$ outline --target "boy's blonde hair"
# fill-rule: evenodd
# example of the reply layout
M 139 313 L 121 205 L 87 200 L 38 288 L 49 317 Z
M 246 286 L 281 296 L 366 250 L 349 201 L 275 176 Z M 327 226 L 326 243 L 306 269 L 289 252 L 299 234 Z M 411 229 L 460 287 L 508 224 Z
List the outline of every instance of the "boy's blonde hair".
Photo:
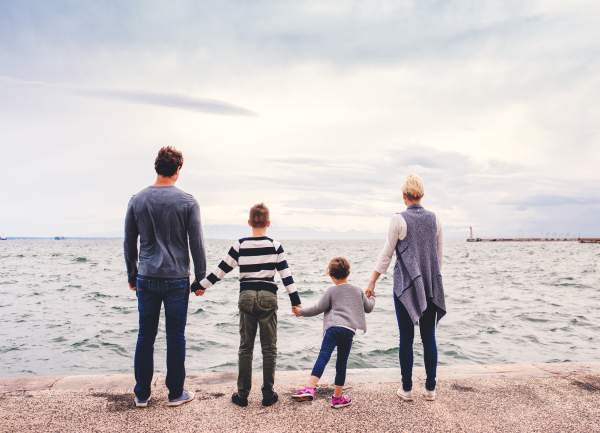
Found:
M 267 224 L 270 220 L 270 212 L 268 208 L 263 202 L 259 204 L 255 204 L 250 210 L 249 215 L 249 219 L 251 223 L 252 227 L 259 228 L 263 228 L 267 226 Z
M 348 277 L 350 273 L 350 265 L 347 259 L 343 257 L 336 257 L 330 261 L 329 265 L 327 270 L 328 274 L 336 279 L 343 279 Z
M 401 188 L 402 192 L 408 196 L 414 199 L 420 199 L 424 194 L 424 183 L 422 179 L 418 175 L 414 174 L 409 174 L 405 180 Z

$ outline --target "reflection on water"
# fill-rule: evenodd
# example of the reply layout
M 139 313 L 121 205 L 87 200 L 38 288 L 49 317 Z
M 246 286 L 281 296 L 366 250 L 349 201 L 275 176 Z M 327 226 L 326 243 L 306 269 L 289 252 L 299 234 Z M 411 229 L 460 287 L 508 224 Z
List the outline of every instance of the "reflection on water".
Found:
M 441 321 L 437 332 L 440 365 L 539 362 L 600 361 L 600 299 L 600 245 L 571 243 L 520 243 L 468 244 L 463 241 L 447 241 L 445 248 L 443 275 L 449 314 Z M 121 240 L 23 240 L 0 242 L 0 317 L 3 323 L 0 332 L 0 376 L 113 373 L 131 372 L 137 334 L 137 305 L 135 293 L 128 289 Z M 237 302 L 238 292 L 237 269 L 202 297 L 190 297 L 187 336 L 187 371 L 233 371 L 237 370 L 238 325 Z M 340 255 L 347 257 L 352 265 L 351 282 L 360 286 L 366 285 L 384 242 L 383 241 L 283 241 L 290 265 L 304 304 L 311 306 L 331 283 L 324 271 L 330 258 Z M 378 296 L 374 312 L 367 316 L 369 332 L 356 337 L 349 361 L 349 368 L 392 367 L 398 364 L 398 334 L 392 297 L 392 279 L 390 273 L 382 276 L 376 290 Z M 279 294 L 278 370 L 311 369 L 321 346 L 322 318 L 297 318 L 292 314 L 288 296 L 282 287 Z M 206 241 L 209 271 L 223 257 L 231 241 Z M 165 372 L 165 342 L 164 322 L 162 318 L 155 351 L 156 371 Z M 415 346 L 415 363 L 422 366 L 422 346 L 418 342 Z M 259 369 L 262 361 L 258 343 L 254 363 Z

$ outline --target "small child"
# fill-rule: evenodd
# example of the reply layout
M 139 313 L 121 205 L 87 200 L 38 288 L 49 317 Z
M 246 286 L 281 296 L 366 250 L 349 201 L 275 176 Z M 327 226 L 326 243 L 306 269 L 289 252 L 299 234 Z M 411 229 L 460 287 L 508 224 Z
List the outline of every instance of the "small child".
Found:
M 262 406 L 270 406 L 278 401 L 278 395 L 274 390 L 274 386 L 277 352 L 277 312 L 278 306 L 277 293 L 278 287 L 273 278 L 278 272 L 289 295 L 292 307 L 300 306 L 300 298 L 286 260 L 286 255 L 280 243 L 266 236 L 266 231 L 270 224 L 270 213 L 267 207 L 262 203 L 253 206 L 250 210 L 248 223 L 252 228 L 252 236 L 236 241 L 224 259 L 205 279 L 199 282 L 203 289 L 208 289 L 219 281 L 230 271 L 239 266 L 240 293 L 239 297 L 240 341 L 238 364 L 239 373 L 237 383 L 238 391 L 232 395 L 232 402 L 241 407 L 247 406 L 252 383 L 252 365 L 255 339 L 258 327 L 263 357 L 263 367 Z
M 337 346 L 336 372 L 334 393 L 331 403 L 332 408 L 341 408 L 351 404 L 351 399 L 342 395 L 346 374 L 346 366 L 356 329 L 367 330 L 365 313 L 369 313 L 374 309 L 375 297 L 367 298 L 362 290 L 358 287 L 349 283 L 347 279 L 350 273 L 350 265 L 347 259 L 340 257 L 336 257 L 329 262 L 328 273 L 335 285 L 329 288 L 314 307 L 304 308 L 300 305 L 292 308 L 297 317 L 302 316 L 309 317 L 324 313 L 323 331 L 324 335 L 322 346 L 307 386 L 302 390 L 292 396 L 295 401 L 313 401 L 316 384 L 321 377 L 335 347 Z

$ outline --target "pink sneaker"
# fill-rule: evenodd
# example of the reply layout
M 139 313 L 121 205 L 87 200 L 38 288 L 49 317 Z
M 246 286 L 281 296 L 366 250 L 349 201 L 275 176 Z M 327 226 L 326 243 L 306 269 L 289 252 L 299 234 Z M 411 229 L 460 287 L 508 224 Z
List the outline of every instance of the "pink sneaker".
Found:
M 350 405 L 352 401 L 351 399 L 346 397 L 342 395 L 338 396 L 340 397 L 332 396 L 331 407 L 336 409 L 344 407 Z
M 307 386 L 302 390 L 300 391 L 293 395 L 292 394 L 292 399 L 293 399 L 298 402 L 307 401 L 311 401 L 314 399 L 315 389 Z

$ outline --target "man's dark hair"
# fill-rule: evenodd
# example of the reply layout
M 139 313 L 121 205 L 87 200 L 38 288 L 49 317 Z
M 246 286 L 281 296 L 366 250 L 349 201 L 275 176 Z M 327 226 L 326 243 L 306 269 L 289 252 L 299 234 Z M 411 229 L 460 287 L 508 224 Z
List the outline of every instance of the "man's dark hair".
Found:
M 350 273 L 350 265 L 347 259 L 343 257 L 336 257 L 330 261 L 328 268 L 328 274 L 337 279 L 342 279 L 347 278 Z
M 174 175 L 179 167 L 182 167 L 184 160 L 181 152 L 177 151 L 174 147 L 167 146 L 160 149 L 157 156 L 155 160 L 155 169 L 158 174 L 166 177 L 170 177 Z
M 249 214 L 249 218 L 251 222 L 252 227 L 258 228 L 262 228 L 266 227 L 270 219 L 270 213 L 268 207 L 264 203 L 260 203 L 253 206 L 250 210 Z

